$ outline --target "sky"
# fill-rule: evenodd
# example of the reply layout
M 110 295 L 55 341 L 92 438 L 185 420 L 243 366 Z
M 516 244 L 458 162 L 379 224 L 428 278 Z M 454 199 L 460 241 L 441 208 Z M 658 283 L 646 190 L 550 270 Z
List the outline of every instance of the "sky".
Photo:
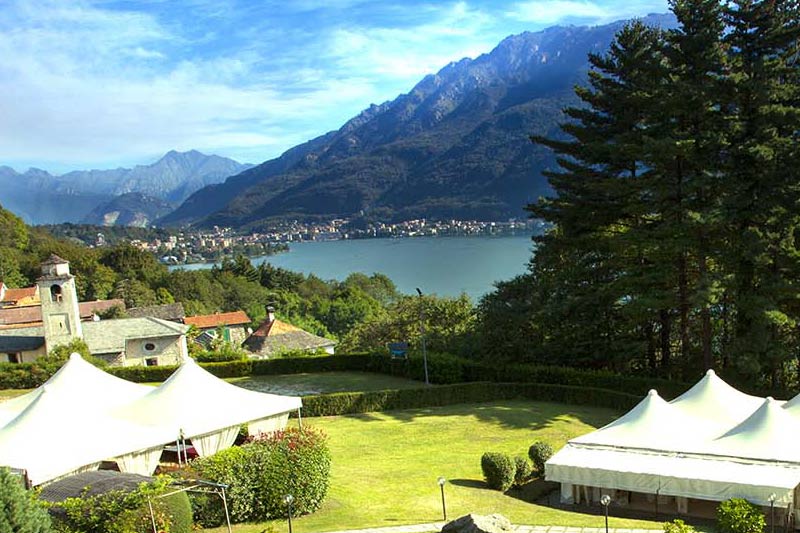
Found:
M 256 164 L 274 158 L 291 147 L 338 127 L 371 104 L 379 104 L 408 91 L 427 74 L 434 73 L 452 61 L 487 53 L 507 36 L 557 25 L 594 25 L 668 10 L 666 0 L 370 1 L 348 0 L 137 0 L 0 0 L 0 163 L 22 171 L 34 166 L 57 174 L 76 169 L 107 168 L 152 163 L 169 150 L 198 150 Z

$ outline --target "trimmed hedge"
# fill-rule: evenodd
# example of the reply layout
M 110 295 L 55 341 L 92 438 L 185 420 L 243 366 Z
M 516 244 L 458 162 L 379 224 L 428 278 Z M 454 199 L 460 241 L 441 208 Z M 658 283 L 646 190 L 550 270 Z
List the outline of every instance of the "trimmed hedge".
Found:
M 475 382 L 459 384 L 420 388 L 361 392 L 345 392 L 303 397 L 303 417 L 326 416 L 451 405 L 462 403 L 474 403 L 513 399 L 524 399 L 583 405 L 587 404 L 623 410 L 629 409 L 641 400 L 639 396 L 603 389 L 544 384 Z
M 641 397 L 655 387 L 663 398 L 670 399 L 688 389 L 689 385 L 656 378 L 617 375 L 611 372 L 552 366 L 520 365 L 499 366 L 446 354 L 430 353 L 428 357 L 428 370 L 430 381 L 436 384 L 451 384 L 483 381 L 541 383 L 622 391 Z M 339 371 L 358 371 L 379 373 L 420 380 L 424 380 L 424 369 L 422 357 L 412 356 L 406 360 L 396 360 L 387 355 L 354 354 L 344 355 L 205 363 L 200 365 L 220 378 L 256 375 L 271 375 Z M 0 388 L 34 388 L 50 378 L 51 372 L 45 372 L 34 364 L 22 364 L 0 363 Z M 109 372 L 119 377 L 136 382 L 162 382 L 175 370 L 175 366 L 137 366 L 109 368 Z
M 515 478 L 516 468 L 514 460 L 506 454 L 495 452 L 485 452 L 481 458 L 481 467 L 484 478 L 490 488 L 504 492 L 508 490 L 513 485 Z

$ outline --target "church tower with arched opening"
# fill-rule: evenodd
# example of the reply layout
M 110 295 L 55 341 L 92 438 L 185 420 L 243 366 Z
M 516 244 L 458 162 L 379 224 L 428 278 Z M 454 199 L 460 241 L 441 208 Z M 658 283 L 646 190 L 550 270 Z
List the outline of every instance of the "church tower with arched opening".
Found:
M 47 352 L 60 345 L 67 344 L 74 339 L 83 337 L 81 325 L 77 291 L 74 276 L 70 275 L 69 262 L 53 254 L 41 265 L 42 275 L 37 281 L 41 300 L 42 319 L 44 331 L 45 347 Z

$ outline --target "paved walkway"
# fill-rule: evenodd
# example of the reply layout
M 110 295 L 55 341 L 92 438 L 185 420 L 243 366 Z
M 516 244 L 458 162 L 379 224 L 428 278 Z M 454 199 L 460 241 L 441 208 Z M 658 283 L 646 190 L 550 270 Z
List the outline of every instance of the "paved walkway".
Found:
M 330 533 L 424 533 L 439 532 L 446 522 L 434 522 L 429 523 L 410 525 L 382 527 L 353 530 L 340 531 Z M 515 530 L 519 533 L 606 533 L 605 528 L 574 527 L 556 526 L 545 526 L 515 525 Z M 609 528 L 608 533 L 663 533 L 663 530 Z

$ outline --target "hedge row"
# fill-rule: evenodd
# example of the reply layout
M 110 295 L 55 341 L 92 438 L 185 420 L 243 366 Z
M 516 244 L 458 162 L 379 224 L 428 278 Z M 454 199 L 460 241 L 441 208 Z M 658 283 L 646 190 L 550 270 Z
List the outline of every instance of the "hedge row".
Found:
M 621 375 L 606 371 L 598 371 L 564 367 L 529 365 L 520 364 L 504 366 L 459 358 L 451 355 L 431 353 L 428 357 L 428 373 L 431 382 L 437 384 L 450 384 L 481 381 L 543 383 L 622 391 L 642 397 L 650 388 L 656 388 L 661 396 L 669 400 L 687 389 L 688 385 L 662 379 Z M 312 357 L 206 363 L 201 365 L 215 375 L 222 378 L 255 375 L 270 375 L 338 371 L 364 371 L 393 375 L 422 381 L 425 377 L 422 357 L 413 356 L 406 360 L 396 360 L 386 355 L 355 354 L 351 355 L 317 356 Z M 33 364 L 0 363 L 0 389 L 36 387 L 49 377 Z M 161 366 L 151 367 L 138 366 L 111 368 L 107 371 L 122 378 L 136 382 L 162 382 L 175 370 L 175 366 Z
M 596 388 L 549 384 L 475 382 L 414 389 L 407 389 L 361 392 L 347 392 L 303 397 L 303 417 L 328 416 L 381 411 L 442 406 L 464 403 L 474 403 L 514 399 L 522 399 L 604 407 L 625 410 L 629 409 L 642 399 L 636 395 Z

